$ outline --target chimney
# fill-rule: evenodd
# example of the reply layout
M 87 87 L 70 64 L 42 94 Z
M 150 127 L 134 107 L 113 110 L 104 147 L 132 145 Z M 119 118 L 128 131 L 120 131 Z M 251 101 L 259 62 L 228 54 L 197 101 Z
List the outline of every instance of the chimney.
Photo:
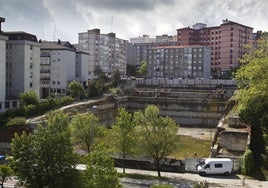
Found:
M 5 22 L 5 18 L 0 17 L 0 32 L 2 32 L 1 25 L 2 22 Z

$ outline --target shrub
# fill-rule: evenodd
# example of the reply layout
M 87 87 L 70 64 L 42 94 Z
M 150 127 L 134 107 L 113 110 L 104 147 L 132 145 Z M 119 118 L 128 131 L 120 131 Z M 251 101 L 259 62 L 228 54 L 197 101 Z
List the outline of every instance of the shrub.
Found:
M 25 107 L 25 116 L 28 117 L 32 117 L 38 115 L 38 105 L 35 105 L 31 104 Z
M 251 150 L 247 149 L 243 156 L 242 160 L 241 171 L 243 175 L 250 175 L 250 173 L 251 173 L 254 166 L 254 159 L 253 154 Z
M 204 182 L 195 182 L 195 185 L 194 183 L 193 188 L 208 188 L 209 187 L 209 183 L 206 181 L 202 181 Z

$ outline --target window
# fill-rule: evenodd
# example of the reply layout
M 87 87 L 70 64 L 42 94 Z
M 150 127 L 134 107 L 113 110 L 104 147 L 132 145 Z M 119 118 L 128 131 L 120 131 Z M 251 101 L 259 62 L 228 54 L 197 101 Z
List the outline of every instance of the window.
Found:
M 215 164 L 215 168 L 222 168 L 222 164 Z
M 30 82 L 29 87 L 32 87 L 33 84 Z

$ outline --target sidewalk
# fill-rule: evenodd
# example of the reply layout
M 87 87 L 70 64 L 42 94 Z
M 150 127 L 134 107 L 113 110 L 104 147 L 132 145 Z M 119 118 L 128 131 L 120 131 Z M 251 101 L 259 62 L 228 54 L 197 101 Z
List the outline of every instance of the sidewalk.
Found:
M 169 178 L 173 180 L 179 184 L 181 183 L 186 187 L 191 187 L 194 183 L 195 182 L 201 182 L 205 181 L 209 182 L 210 186 L 208 187 L 222 187 L 235 188 L 239 187 L 252 188 L 264 188 L 268 187 L 268 181 L 261 181 L 248 179 L 244 179 L 244 176 L 240 175 L 222 176 L 221 175 L 207 176 L 204 177 L 197 174 L 191 173 L 177 173 L 161 172 L 161 176 Z M 157 176 L 157 172 L 155 171 L 148 171 L 132 169 L 126 169 L 126 173 L 129 174 L 142 174 L 146 175 Z M 123 182 L 126 181 L 129 183 L 132 180 L 134 184 L 138 182 L 142 184 L 149 184 L 153 180 L 137 180 L 126 178 L 127 179 L 122 179 Z M 123 172 L 122 168 L 116 168 L 118 172 L 122 173 Z

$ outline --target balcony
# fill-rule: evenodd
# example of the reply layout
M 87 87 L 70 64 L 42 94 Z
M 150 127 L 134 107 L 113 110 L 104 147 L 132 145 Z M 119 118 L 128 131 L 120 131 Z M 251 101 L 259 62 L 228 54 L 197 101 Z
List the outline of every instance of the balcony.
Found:
M 50 73 L 50 69 L 42 69 L 41 68 L 40 73 Z

